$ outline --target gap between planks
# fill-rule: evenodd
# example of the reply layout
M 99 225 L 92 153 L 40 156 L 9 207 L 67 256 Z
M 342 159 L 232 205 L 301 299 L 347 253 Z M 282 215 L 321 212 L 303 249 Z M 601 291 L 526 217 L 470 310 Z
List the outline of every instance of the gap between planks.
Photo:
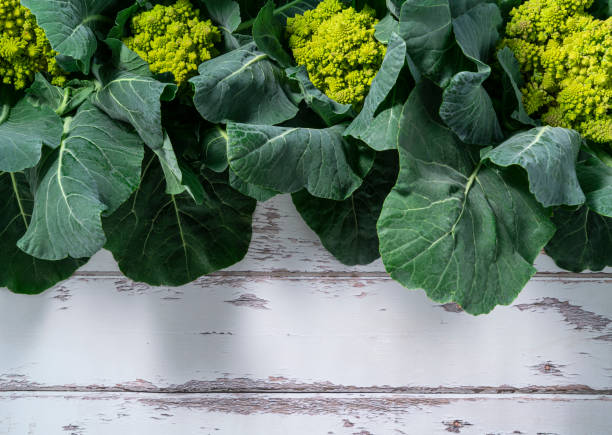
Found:
M 0 384 L 0 394 L 12 393 L 116 393 L 161 394 L 181 395 L 186 394 L 214 395 L 223 394 L 295 394 L 299 395 L 318 394 L 343 395 L 348 394 L 365 394 L 369 395 L 382 394 L 419 395 L 433 396 L 490 395 L 503 397 L 512 395 L 541 396 L 569 395 L 595 396 L 604 396 L 612 398 L 612 388 L 594 389 L 585 385 L 535 385 L 524 387 L 514 387 L 509 385 L 493 386 L 429 387 L 409 386 L 377 386 L 363 387 L 336 385 L 329 383 L 279 383 L 241 379 L 220 378 L 215 381 L 190 381 L 180 385 L 158 386 L 146 381 L 118 384 L 113 386 L 91 385 L 65 385 L 47 386 L 28 383 L 20 386 L 19 382 Z
M 388 273 L 384 272 L 357 272 L 326 271 L 318 272 L 296 271 L 285 271 L 279 270 L 277 271 L 219 271 L 200 277 L 251 277 L 274 278 L 370 278 L 387 279 L 392 280 Z M 557 272 L 537 272 L 533 278 L 562 279 L 581 279 L 612 280 L 612 273 L 597 272 L 589 273 Z M 121 272 L 115 271 L 78 271 L 73 274 L 73 277 L 127 278 Z

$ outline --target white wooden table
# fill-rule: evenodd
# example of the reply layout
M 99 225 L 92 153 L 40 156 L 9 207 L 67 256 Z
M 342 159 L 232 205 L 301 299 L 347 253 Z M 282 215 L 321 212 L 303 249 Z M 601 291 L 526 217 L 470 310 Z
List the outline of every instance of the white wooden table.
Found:
M 562 272 L 544 255 L 537 260 L 539 272 L 511 307 L 499 307 L 489 316 L 471 317 L 450 304 L 442 305 L 429 301 L 421 291 L 408 291 L 387 277 L 380 261 L 364 267 L 346 267 L 333 260 L 297 215 L 287 195 L 259 205 L 254 225 L 254 238 L 248 257 L 240 264 L 180 288 L 153 288 L 124 279 L 109 253 L 102 252 L 69 280 L 38 296 L 19 296 L 0 288 L 0 434 L 162 434 L 448 434 L 612 434 L 612 270 L 580 275 Z

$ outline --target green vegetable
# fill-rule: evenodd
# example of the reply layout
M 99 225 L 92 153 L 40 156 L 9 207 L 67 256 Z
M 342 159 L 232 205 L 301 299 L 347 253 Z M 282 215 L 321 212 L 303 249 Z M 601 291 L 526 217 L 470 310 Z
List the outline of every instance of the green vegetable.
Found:
M 400 157 L 400 171 L 397 183 L 384 203 L 378 226 L 381 255 L 386 268 L 392 277 L 409 288 L 423 288 L 431 299 L 440 302 L 456 302 L 466 311 L 472 314 L 488 313 L 498 304 L 506 305 L 511 303 L 536 271 L 532 263 L 541 250 L 554 234 L 554 228 L 549 219 L 549 213 L 526 191 L 524 175 L 518 169 L 501 170 L 479 160 L 478 151 L 462 142 L 449 130 L 442 125 L 435 112 L 441 97 L 430 85 L 422 84 L 415 89 L 407 102 L 398 142 Z
M 247 252 L 251 236 L 251 223 L 255 202 L 230 188 L 227 184 L 226 176 L 206 171 L 200 175 L 193 174 L 204 187 L 201 205 L 195 204 L 189 194 L 166 195 L 159 181 L 163 173 L 160 167 L 151 156 L 144 162 L 141 186 L 116 213 L 104 220 L 104 229 L 108 237 L 107 248 L 112 252 L 122 271 L 135 280 L 148 282 L 154 285 L 184 285 L 203 275 L 229 266 L 241 260 Z
M 511 48 L 517 57 L 527 82 L 522 89 L 523 99 L 527 113 L 541 118 L 543 123 L 578 130 L 585 138 L 602 143 L 612 142 L 612 17 L 605 20 L 595 18 L 585 10 L 592 5 L 593 0 L 529 0 L 510 12 L 511 20 L 506 27 L 506 37 L 501 43 Z
M 3 83 L 11 85 L 18 89 L 24 88 L 32 82 L 36 73 L 41 71 L 46 73 L 51 77 L 54 84 L 60 85 L 66 82 L 65 73 L 59 68 L 55 59 L 56 53 L 52 48 L 43 30 L 37 25 L 35 16 L 25 7 L 21 5 L 20 0 L 0 0 L 0 75 Z
M 287 20 L 287 32 L 291 49 L 297 63 L 306 67 L 313 84 L 331 98 L 341 104 L 350 104 L 357 108 L 360 108 L 380 67 L 386 51 L 385 46 L 377 41 L 374 36 L 376 23 L 375 11 L 367 7 L 360 12 L 351 7 L 345 9 L 339 0 L 324 0 L 314 9 L 306 12 L 302 15 L 297 15 Z
M 408 288 L 422 288 L 434 301 L 459 303 L 468 314 L 488 313 L 498 304 L 510 304 L 535 272 L 534 261 L 543 248 L 562 267 L 574 271 L 612 266 L 612 151 L 610 138 L 611 22 L 609 0 L 187 0 L 117 2 L 113 0 L 0 0 L 0 167 L 0 285 L 17 292 L 37 293 L 67 277 L 103 246 L 110 250 L 128 278 L 156 285 L 181 285 L 241 260 L 248 250 L 255 203 L 289 192 L 298 211 L 332 255 L 345 264 L 366 264 L 381 256 L 389 275 Z
M 214 44 L 220 43 L 221 35 L 218 28 L 212 25 L 212 21 L 200 19 L 200 10 L 194 8 L 189 0 L 179 0 L 175 3 L 168 6 L 159 4 L 150 10 L 141 12 L 131 18 L 131 28 L 132 36 L 123 39 L 124 43 L 148 63 L 152 73 L 172 72 L 176 83 L 180 86 L 197 73 L 198 65 L 218 54 Z

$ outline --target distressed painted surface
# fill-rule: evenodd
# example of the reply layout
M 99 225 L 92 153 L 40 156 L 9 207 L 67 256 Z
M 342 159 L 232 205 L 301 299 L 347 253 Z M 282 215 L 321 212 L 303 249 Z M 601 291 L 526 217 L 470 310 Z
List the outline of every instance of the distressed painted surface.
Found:
M 535 278 L 511 307 L 500 307 L 488 316 L 474 317 L 459 311 L 455 305 L 439 305 L 426 298 L 422 291 L 409 291 L 389 279 L 376 277 L 342 278 L 299 277 L 286 278 L 214 276 L 180 288 L 153 288 L 118 278 L 75 278 L 43 295 L 31 297 L 0 292 L 0 316 L 3 326 L 0 332 L 0 390 L 35 389 L 112 389 L 144 391 L 243 391 L 275 389 L 285 391 L 350 391 L 354 387 L 369 391 L 433 392 L 437 391 L 510 392 L 514 391 L 605 392 L 612 391 L 612 279 Z
M 286 434 L 539 434 L 612 434 L 612 271 L 580 275 L 561 272 L 546 255 L 537 259 L 539 273 L 510 307 L 498 307 L 492 314 L 475 318 L 462 312 L 456 304 L 435 304 L 420 291 L 408 291 L 387 277 L 380 260 L 368 266 L 346 267 L 334 260 L 300 219 L 286 194 L 258 206 L 250 255 L 238 265 L 180 288 L 152 287 L 123 278 L 109 253 L 101 252 L 74 277 L 39 296 L 20 296 L 0 288 L 0 434 Z
M 293 206 L 290 195 L 280 195 L 266 202 L 258 204 L 253 226 L 253 239 L 247 256 L 243 261 L 226 270 L 235 272 L 248 271 L 266 271 L 337 272 L 378 272 L 383 273 L 385 270 L 380 259 L 366 266 L 345 266 L 338 262 L 322 247 L 318 238 L 305 224 Z M 118 272 L 118 266 L 108 251 L 101 251 L 90 262 L 81 269 L 82 272 Z M 561 271 L 550 258 L 543 255 L 536 260 L 536 268 L 542 273 L 555 273 Z M 612 273 L 612 267 L 605 271 Z
M 119 393 L 115 394 L 51 393 L 14 393 L 0 395 L 0 434 L 65 435 L 78 434 L 143 434 L 152 435 L 229 434 L 270 435 L 303 434 L 345 434 L 349 435 L 402 434 L 550 434 L 592 435 L 610 433 L 610 421 L 608 415 L 612 409 L 612 402 L 608 398 L 575 396 L 515 396 L 499 397 L 484 395 L 423 396 L 419 395 L 300 394 L 184 395 Z

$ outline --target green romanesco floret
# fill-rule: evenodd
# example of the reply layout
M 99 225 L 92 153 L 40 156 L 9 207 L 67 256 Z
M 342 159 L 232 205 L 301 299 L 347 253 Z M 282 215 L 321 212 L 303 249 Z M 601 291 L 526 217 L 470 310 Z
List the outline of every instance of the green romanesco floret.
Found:
M 612 17 L 605 20 L 596 19 L 586 11 L 594 0 L 528 0 L 510 12 L 511 19 L 506 28 L 506 38 L 501 43 L 514 51 L 527 83 L 522 90 L 526 113 L 539 115 L 545 124 L 575 129 L 588 139 L 603 143 L 612 142 Z
M 131 23 L 132 36 L 124 38 L 124 43 L 144 59 L 149 65 L 152 72 L 157 73 L 171 72 L 174 76 L 175 82 L 180 86 L 197 73 L 198 66 L 203 62 L 209 60 L 218 54 L 214 45 L 222 40 L 219 29 L 213 25 L 211 21 L 200 19 L 200 11 L 194 8 L 189 0 L 178 0 L 175 4 L 167 6 L 159 4 L 150 10 L 141 12 L 133 17 Z
M 36 72 L 44 72 L 48 74 L 54 84 L 62 86 L 66 81 L 66 77 L 57 65 L 55 58 L 57 54 L 52 48 L 42 29 L 37 24 L 34 15 L 27 9 L 20 4 L 20 0 L 0 0 L 0 76 L 4 84 L 13 85 L 17 90 L 27 87 L 32 81 Z
M 287 20 L 287 32 L 289 36 L 289 45 L 298 64 L 305 66 L 314 85 L 332 99 L 343 104 L 350 104 L 357 109 L 361 107 L 372 82 L 380 67 L 386 52 L 386 47 L 375 39 L 374 34 L 377 21 L 374 10 L 367 7 L 358 13 L 353 7 L 345 8 L 339 0 L 324 0 L 314 9 Z

